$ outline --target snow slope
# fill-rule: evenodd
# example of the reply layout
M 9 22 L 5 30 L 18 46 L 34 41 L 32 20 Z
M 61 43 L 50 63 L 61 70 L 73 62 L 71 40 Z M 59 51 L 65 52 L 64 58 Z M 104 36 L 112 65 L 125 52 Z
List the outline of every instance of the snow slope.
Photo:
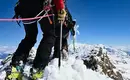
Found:
M 40 80 L 113 80 L 108 77 L 104 75 L 101 75 L 100 73 L 87 69 L 86 68 L 86 67 L 83 63 L 83 61 L 79 59 L 75 59 L 75 56 L 70 55 L 70 56 L 67 61 L 62 61 L 62 63 L 60 68 L 59 70 L 58 63 L 58 59 L 56 59 L 52 60 L 49 64 L 45 69 L 44 74 L 44 78 Z M 0 75 L 0 80 L 4 80 L 5 74 L 4 70 Z M 3 54 L 5 54 L 1 52 L 3 52 L 2 47 L 1 49 L 2 51 L 0 51 L 2 55 Z M 7 47 L 7 50 L 4 48 L 5 51 L 9 50 L 8 49 Z M 28 70 L 30 69 L 25 69 Z
M 107 52 L 112 63 L 116 66 L 117 70 L 121 72 L 124 78 L 124 80 L 129 80 L 130 78 L 130 67 L 129 69 L 130 63 L 130 57 L 126 52 L 126 50 L 120 49 L 116 47 L 107 46 L 100 44 L 95 45 L 81 44 L 77 43 L 79 44 L 76 44 L 76 50 L 75 54 L 72 54 L 73 53 L 73 45 L 70 45 L 69 48 L 69 52 L 72 53 L 69 55 L 69 59 L 66 61 L 62 61 L 61 67 L 59 70 L 57 63 L 58 65 L 58 59 L 56 59 L 52 60 L 49 64 L 45 69 L 44 78 L 41 80 L 111 80 L 108 76 L 101 74 L 98 72 L 93 71 L 89 69 L 86 69 L 86 66 L 84 65 L 82 60 L 80 59 L 83 58 L 88 55 L 89 55 L 90 51 L 93 49 L 99 51 L 100 46 L 101 47 L 103 48 L 103 52 Z M 11 50 L 14 51 L 14 49 L 9 49 L 9 47 L 4 47 L 3 50 L 1 45 L 0 48 L 0 56 L 2 59 L 1 54 L 3 55 L 4 54 L 8 54 L 4 52 L 6 52 L 10 53 Z M 0 74 L 0 80 L 4 80 L 3 77 L 5 76 L 5 72 L 4 72 Z M 78 58 L 75 58 L 76 57 Z
M 116 65 L 116 70 L 120 72 L 123 76 L 124 80 L 130 80 L 130 58 L 129 53 L 126 52 L 130 51 L 129 48 L 125 47 L 117 47 L 107 46 L 100 44 L 95 45 L 81 44 L 76 44 L 76 52 L 75 56 L 80 56 L 78 57 L 83 58 L 85 56 L 89 55 L 89 52 L 90 54 L 92 49 L 97 50 L 98 53 L 100 47 L 104 48 L 103 49 L 103 52 L 106 53 L 106 51 L 108 55 L 110 59 L 110 60 L 114 65 L 115 67 Z M 74 46 L 70 45 L 70 51 L 74 50 L 73 49 L 73 47 Z
M 118 48 L 117 49 L 113 48 L 108 48 L 112 50 L 112 52 L 110 51 L 108 51 L 109 57 L 111 61 L 117 68 L 117 70 L 121 72 L 124 78 L 124 79 L 129 80 L 130 78 L 130 58 L 129 53 L 126 52 L 126 47 L 123 51 L 123 47 L 122 49 Z M 128 50 L 128 49 L 127 48 L 127 50 Z M 115 54 L 112 54 L 113 53 Z
M 14 47 L 4 46 L 0 46 L 0 59 L 4 58 L 9 54 L 13 53 L 15 51 L 16 47 L 12 46 Z
M 55 59 L 52 61 L 50 63 L 46 68 L 45 70 L 45 74 L 48 74 L 44 76 L 43 80 L 47 80 L 45 79 L 50 80 L 113 80 L 104 75 L 101 75 L 100 73 L 87 69 L 86 68 L 86 67 L 83 63 L 83 61 L 79 59 L 75 59 L 75 58 L 71 56 L 68 61 L 62 61 L 62 64 L 59 70 L 59 67 L 57 66 L 58 62 L 58 59 Z
M 59 70 L 59 68 L 57 64 L 58 64 L 58 59 L 56 59 L 52 60 L 49 64 L 45 69 L 44 74 L 44 78 L 39 80 L 113 80 L 104 75 L 101 75 L 100 73 L 92 71 L 93 70 L 86 69 L 85 65 L 83 65 L 83 61 L 79 59 L 76 60 L 74 57 L 69 57 L 69 60 L 67 61 L 62 61 L 62 65 L 61 66 Z M 3 79 L 5 76 L 5 72 L 2 72 L 0 76 L 0 80 L 5 80 Z

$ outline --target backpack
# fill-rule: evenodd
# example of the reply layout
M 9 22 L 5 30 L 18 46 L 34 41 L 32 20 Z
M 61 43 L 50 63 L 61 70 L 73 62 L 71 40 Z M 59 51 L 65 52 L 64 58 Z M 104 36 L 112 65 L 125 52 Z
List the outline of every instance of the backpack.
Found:
M 42 5 L 47 1 L 43 0 L 18 0 L 18 2 L 16 2 L 16 4 L 14 8 L 15 14 L 15 18 L 17 18 L 21 17 L 25 18 L 28 17 L 27 18 L 31 17 L 35 17 L 35 15 L 37 15 L 43 8 L 43 6 Z M 26 15 L 30 15 L 31 13 L 31 16 L 26 16 Z M 35 6 L 34 7 L 34 5 L 35 5 Z
M 26 11 L 26 7 L 27 9 L 28 7 L 32 9 L 32 11 L 35 7 L 41 7 L 42 10 L 42 7 L 47 5 L 49 2 L 50 1 L 52 0 L 19 0 L 18 1 L 18 3 L 17 1 L 14 9 L 15 13 L 15 14 L 13 18 L 17 18 L 22 17 L 20 16 L 26 17 L 26 15 L 28 11 L 28 8 Z M 66 0 L 64 0 L 65 6 L 65 7 L 67 14 L 65 20 L 66 26 L 70 28 L 72 28 L 73 24 L 73 20 L 71 15 L 68 9 L 66 4 Z M 39 10 L 35 12 L 33 13 L 35 14 L 31 13 L 31 14 L 36 15 L 41 11 Z M 35 4 L 37 6 L 34 6 L 33 9 L 31 5 L 31 4 Z M 38 5 L 39 3 L 41 5 L 39 6 Z M 18 24 L 20 23 L 18 22 L 17 22 Z M 38 9 L 40 8 L 35 8 Z M 30 5 L 31 7 L 29 7 Z M 30 13 L 28 14 L 30 15 Z M 30 17 L 32 17 L 31 15 Z M 32 16 L 34 17 L 36 16 Z M 31 3 L 30 2 L 31 1 Z

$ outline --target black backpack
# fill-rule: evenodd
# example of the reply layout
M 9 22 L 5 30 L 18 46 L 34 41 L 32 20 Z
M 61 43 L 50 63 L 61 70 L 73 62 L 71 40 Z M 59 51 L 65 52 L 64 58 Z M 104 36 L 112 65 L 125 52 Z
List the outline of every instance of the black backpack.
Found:
M 16 4 L 15 9 L 14 7 L 15 14 L 13 18 L 17 18 L 21 17 L 22 14 L 23 16 L 27 14 L 25 14 L 23 13 L 28 11 L 24 10 L 26 11 L 22 11 L 23 8 L 29 7 L 29 5 L 34 4 L 38 4 L 42 5 L 40 6 L 37 6 L 38 5 L 35 6 L 34 7 L 34 8 L 32 8 L 32 5 L 31 7 L 33 10 L 35 7 L 42 7 L 43 4 L 43 6 L 44 6 L 48 4 L 46 0 L 18 0 L 18 2 Z M 67 7 L 66 2 L 67 1 L 63 1 L 65 2 L 65 7 L 67 14 L 65 20 L 66 26 L 70 28 L 72 28 L 75 23 L 73 20 L 71 15 Z M 20 23 L 18 22 L 17 22 L 18 24 Z M 39 12 L 41 11 L 36 11 Z M 34 13 L 37 14 L 39 13 Z M 36 2 L 37 2 L 38 3 L 36 3 Z

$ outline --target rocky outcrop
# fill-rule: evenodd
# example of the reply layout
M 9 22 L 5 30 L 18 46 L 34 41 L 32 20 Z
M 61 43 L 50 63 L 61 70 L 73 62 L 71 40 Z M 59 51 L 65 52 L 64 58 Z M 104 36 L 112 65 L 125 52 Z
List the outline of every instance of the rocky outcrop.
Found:
M 102 50 L 102 48 L 99 48 L 99 51 L 97 52 L 93 50 L 92 50 L 90 54 L 92 54 L 88 56 L 88 59 L 84 60 L 84 64 L 85 64 L 87 68 L 97 71 L 98 71 L 99 66 L 101 69 L 101 73 L 106 75 L 115 80 L 123 80 L 123 78 L 120 72 L 118 71 L 116 71 L 116 67 L 112 64 L 107 54 L 108 53 L 103 53 Z

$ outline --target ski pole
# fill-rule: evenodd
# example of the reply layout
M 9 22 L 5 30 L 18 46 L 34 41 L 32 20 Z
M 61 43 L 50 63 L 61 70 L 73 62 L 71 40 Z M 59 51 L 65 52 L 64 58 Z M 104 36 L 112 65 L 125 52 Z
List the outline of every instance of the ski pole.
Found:
M 61 65 L 61 60 L 62 48 L 62 30 L 63 22 L 61 22 L 60 25 L 60 47 L 59 60 L 59 69 Z
M 73 49 L 75 54 L 75 49 L 76 51 L 75 46 L 75 36 L 73 36 Z

